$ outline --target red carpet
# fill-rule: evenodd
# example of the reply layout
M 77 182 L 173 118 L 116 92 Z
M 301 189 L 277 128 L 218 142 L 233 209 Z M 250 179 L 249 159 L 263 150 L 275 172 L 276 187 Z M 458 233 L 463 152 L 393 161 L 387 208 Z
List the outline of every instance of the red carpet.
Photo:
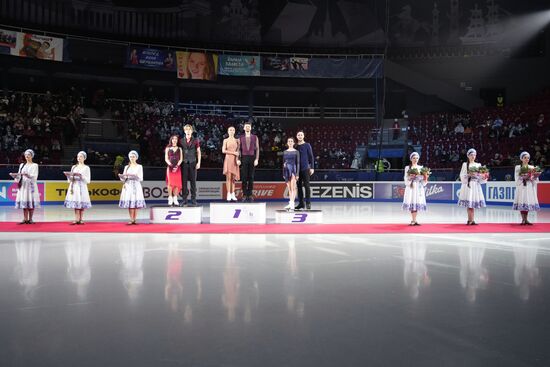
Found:
M 281 224 L 249 225 L 198 224 L 192 225 L 152 224 L 127 225 L 122 222 L 90 222 L 83 225 L 73 226 L 66 222 L 44 222 L 31 225 L 22 225 L 12 222 L 0 222 L 0 232 L 31 232 L 54 233 L 64 232 L 105 233 L 219 233 L 252 234 L 400 234 L 423 233 L 545 233 L 550 232 L 550 223 L 541 223 L 530 226 L 522 226 L 518 224 L 500 223 L 481 223 L 477 226 L 468 226 L 464 224 L 426 224 L 412 227 L 405 224 L 323 224 L 317 225 L 313 224 L 307 225 Z

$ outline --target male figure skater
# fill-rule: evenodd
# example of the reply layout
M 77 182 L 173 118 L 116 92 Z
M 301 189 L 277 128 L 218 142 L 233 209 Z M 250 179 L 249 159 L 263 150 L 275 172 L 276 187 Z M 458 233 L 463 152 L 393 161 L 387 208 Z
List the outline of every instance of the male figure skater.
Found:
M 314 172 L 314 158 L 311 145 L 304 140 L 305 136 L 304 132 L 301 130 L 297 132 L 297 144 L 295 148 L 298 150 L 300 158 L 299 177 L 297 183 L 299 205 L 294 209 L 298 210 L 304 208 L 304 194 L 303 190 L 305 187 L 305 208 L 309 210 L 311 207 L 311 200 L 310 177 Z
M 241 176 L 243 197 L 242 198 L 242 202 L 253 202 L 253 192 L 254 174 L 255 168 L 258 164 L 259 160 L 259 144 L 258 137 L 251 133 L 252 126 L 250 120 L 244 124 L 244 135 L 240 136 L 240 156 L 237 161 L 237 163 L 241 168 Z
M 187 123 L 184 127 L 185 138 L 182 140 L 183 154 L 182 174 L 183 192 L 183 197 L 182 206 L 188 206 L 188 199 L 189 191 L 187 183 L 188 181 L 190 182 L 191 200 L 190 206 L 197 206 L 196 197 L 196 186 L 197 170 L 200 169 L 201 161 L 201 153 L 199 140 L 193 137 L 193 127 Z

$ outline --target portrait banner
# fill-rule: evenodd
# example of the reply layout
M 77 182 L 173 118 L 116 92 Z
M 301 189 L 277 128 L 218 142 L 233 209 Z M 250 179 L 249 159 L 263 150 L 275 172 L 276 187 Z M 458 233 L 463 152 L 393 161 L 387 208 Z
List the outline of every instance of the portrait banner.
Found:
M 47 60 L 58 61 L 63 62 L 64 40 L 65 39 L 48 36 L 17 32 L 16 43 L 14 47 L 10 49 L 10 54 L 14 56 Z
M 202 52 L 198 52 L 176 51 L 177 67 L 177 75 L 178 79 L 208 80 L 212 81 L 217 79 L 218 69 L 218 56 L 217 54 Z

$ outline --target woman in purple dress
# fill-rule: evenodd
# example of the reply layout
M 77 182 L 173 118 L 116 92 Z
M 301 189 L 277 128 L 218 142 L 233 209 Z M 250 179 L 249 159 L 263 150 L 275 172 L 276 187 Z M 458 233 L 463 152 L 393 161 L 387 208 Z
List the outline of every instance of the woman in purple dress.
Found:
M 287 185 L 289 196 L 289 204 L 284 208 L 287 210 L 293 211 L 295 207 L 295 199 L 297 192 L 296 186 L 296 182 L 298 178 L 298 169 L 300 165 L 300 156 L 298 151 L 294 147 L 295 143 L 293 138 L 289 137 L 287 140 L 288 149 L 284 151 L 283 156 L 283 177 Z

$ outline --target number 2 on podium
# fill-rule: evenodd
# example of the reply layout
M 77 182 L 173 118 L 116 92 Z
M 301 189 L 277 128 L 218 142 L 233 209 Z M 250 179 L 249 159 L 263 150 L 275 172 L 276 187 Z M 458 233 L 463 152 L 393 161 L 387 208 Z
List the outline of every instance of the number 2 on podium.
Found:
M 168 213 L 165 218 L 165 220 L 178 220 L 180 216 L 182 213 L 182 211 L 175 211 L 170 210 L 172 211 L 168 211 Z

